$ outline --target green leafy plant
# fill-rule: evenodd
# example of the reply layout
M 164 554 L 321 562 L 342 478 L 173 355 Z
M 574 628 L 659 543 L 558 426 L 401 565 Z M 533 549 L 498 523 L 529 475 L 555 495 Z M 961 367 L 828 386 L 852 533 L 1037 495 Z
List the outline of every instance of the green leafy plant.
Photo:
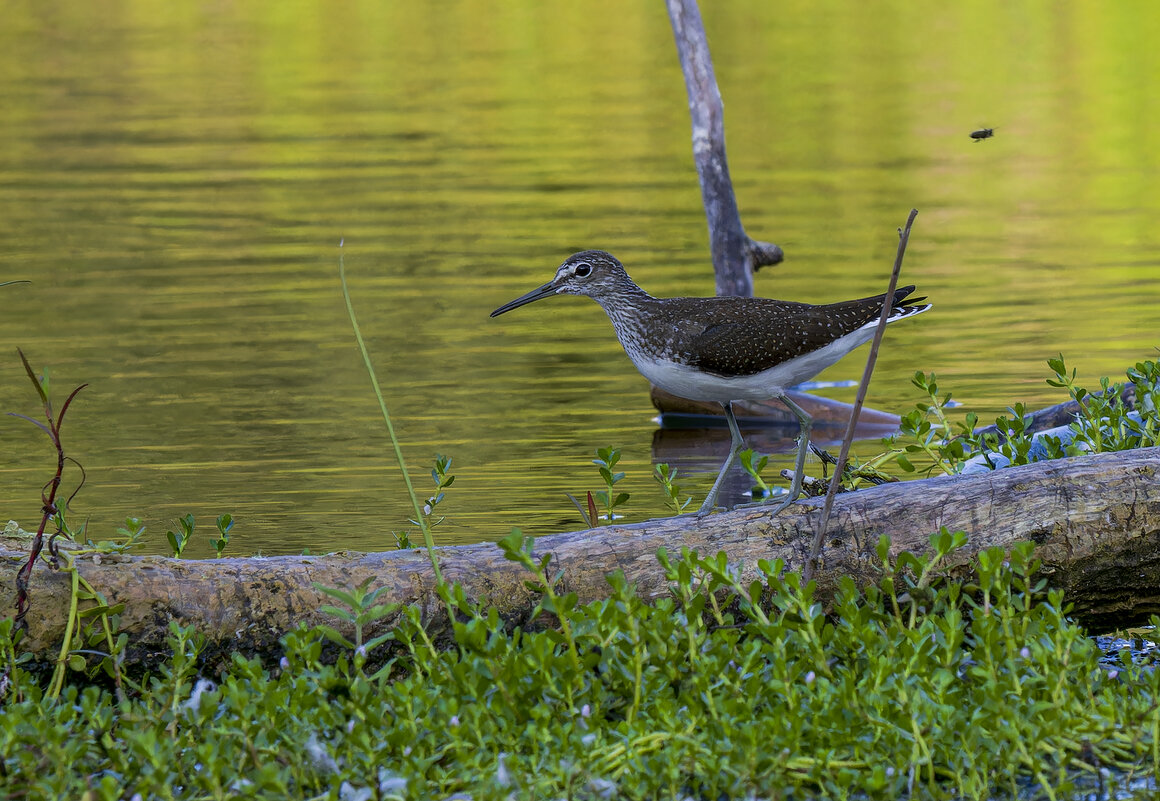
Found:
M 770 496 L 776 491 L 774 487 L 764 480 L 761 475 L 770 460 L 768 456 L 760 455 L 752 449 L 744 449 L 738 455 L 743 468 L 753 481 L 752 496 L 756 499 Z
M 977 454 L 993 469 L 999 466 L 1014 466 L 1027 464 L 1037 460 L 1032 454 L 1037 441 L 1029 427 L 1029 419 L 1025 404 L 1017 403 L 1007 409 L 1010 415 L 1001 415 L 995 419 L 995 432 L 965 433 L 961 438 L 969 452 Z M 1065 456 L 1076 455 L 1080 452 L 1076 447 L 1065 448 L 1058 437 L 1046 437 L 1041 440 L 1046 449 L 1041 458 L 1061 458 Z M 1000 464 L 994 459 L 996 455 L 1004 458 Z
M 181 558 L 184 550 L 192 539 L 196 525 L 193 513 L 188 513 L 177 519 L 177 531 L 171 529 L 166 531 L 166 537 L 172 551 L 173 558 Z
M 442 516 L 434 520 L 434 510 L 444 499 L 445 495 L 444 491 L 454 483 L 456 477 L 450 473 L 452 458 L 437 454 L 430 474 L 434 485 L 434 493 L 427 498 L 420 510 L 422 521 L 413 519 L 408 522 L 421 530 L 430 530 L 437 526 L 446 519 Z M 395 540 L 397 549 L 410 549 L 414 547 L 409 531 L 405 530 L 400 532 L 391 532 Z
M 680 500 L 681 488 L 676 482 L 678 470 L 663 463 L 655 466 L 654 478 L 661 486 L 664 492 L 664 500 L 667 507 L 676 514 L 683 512 L 692 501 L 692 496 L 687 496 L 684 500 Z
M 624 479 L 626 473 L 615 470 L 621 458 L 621 450 L 611 447 L 596 449 L 597 458 L 591 462 L 598 467 L 599 473 L 605 485 L 605 489 L 594 493 L 595 499 L 603 506 L 604 512 L 600 517 L 610 522 L 621 516 L 615 510 L 625 504 L 630 499 L 630 494 L 625 492 L 617 492 L 614 486 Z
M 119 617 L 125 607 L 124 603 L 110 605 L 103 594 L 96 590 L 77 570 L 75 559 L 85 551 L 64 551 L 65 559 L 61 570 L 68 576 L 70 583 L 70 603 L 64 634 L 52 678 L 45 693 L 50 698 L 59 697 L 65 684 L 67 671 L 88 672 L 90 679 L 101 671 L 112 679 L 119 694 L 123 696 L 122 656 L 129 636 L 119 632 Z
M 139 518 L 128 516 L 117 530 L 119 537 L 95 542 L 87 538 L 84 545 L 67 550 L 62 571 L 69 576 L 71 587 L 70 608 L 61 650 L 49 690 L 49 695 L 59 694 L 66 680 L 65 669 L 76 672 L 85 671 L 90 678 L 102 674 L 112 679 L 119 696 L 124 697 L 124 684 L 131 684 L 122 671 L 124 652 L 129 636 L 120 632 L 120 616 L 126 604 L 110 605 L 104 596 L 77 572 L 75 559 L 86 556 L 99 564 L 104 554 L 122 554 L 143 544 L 145 526 Z M 81 602 L 89 602 L 82 610 Z
M 74 543 L 57 551 L 57 568 L 68 577 L 70 588 L 69 605 L 60 649 L 46 693 L 51 698 L 57 698 L 65 687 L 69 672 L 84 672 L 90 679 L 102 674 L 111 679 L 119 697 L 124 698 L 124 685 L 131 684 L 122 671 L 124 652 L 129 636 L 120 632 L 120 616 L 125 607 L 124 603 L 110 605 L 103 594 L 78 572 L 75 560 L 85 557 L 99 564 L 105 554 L 122 554 L 140 545 L 145 527 L 138 518 L 129 517 L 117 531 L 121 537 L 95 542 L 88 538 L 83 545 Z
M 1123 397 L 1124 383 L 1110 383 L 1107 377 L 1101 378 L 1099 392 L 1090 392 L 1076 383 L 1076 370 L 1068 371 L 1062 355 L 1047 361 L 1056 378 L 1047 380 L 1048 385 L 1065 389 L 1080 408 L 1076 421 L 1070 426 L 1075 435 L 1075 440 L 1083 449 L 1096 452 L 1117 451 L 1160 444 L 1160 418 L 1156 415 L 1160 397 L 1160 363 L 1153 361 L 1141 361 L 1127 371 L 1127 378 L 1136 385 L 1136 414 L 1126 406 Z
M 538 559 L 533 557 L 534 539 L 523 535 L 519 529 L 515 529 L 497 543 L 508 560 L 519 563 L 533 575 L 533 580 L 524 583 L 526 587 L 542 596 L 533 611 L 533 619 L 545 612 L 554 616 L 559 623 L 560 629 L 558 640 L 566 646 L 570 664 L 576 674 L 581 671 L 581 658 L 571 618 L 578 605 L 578 596 L 573 592 L 557 593 L 561 577 L 561 572 L 551 573 L 551 554 L 545 554 Z M 569 705 L 574 708 L 573 693 L 581 687 L 573 681 L 567 684 L 565 695 L 569 700 Z M 616 459 L 611 459 L 610 461 L 615 465 Z
M 181 558 L 186 548 L 192 540 L 196 527 L 195 515 L 188 513 L 177 519 L 176 530 L 171 529 L 166 531 L 166 537 L 174 558 Z M 217 536 L 210 539 L 209 544 L 215 549 L 216 557 L 221 558 L 230 540 L 230 533 L 235 523 L 233 516 L 227 513 L 218 516 L 215 521 Z M 139 521 L 130 517 L 130 520 L 139 525 Z M 140 526 L 140 530 L 144 531 L 144 526 Z
M 917 403 L 912 411 L 901 417 L 899 434 L 884 441 L 895 447 L 856 466 L 862 469 L 879 470 L 894 461 L 904 472 L 940 472 L 944 474 L 956 474 L 962 471 L 972 456 L 979 455 L 992 468 L 998 465 L 990 459 L 992 454 L 1003 455 L 1005 463 L 1026 464 L 1034 441 L 1026 429 L 1027 422 L 1025 406 L 1016 404 L 1008 410 L 1011 415 L 996 418 L 996 432 L 977 433 L 978 418 L 975 413 L 967 413 L 963 421 L 952 422 L 946 411 L 954 406 L 951 393 L 941 394 L 935 373 L 925 374 L 919 371 L 912 378 L 912 384 L 927 394 L 926 399 Z M 850 482 L 849 488 L 856 489 L 860 482 Z
M 144 544 L 144 538 L 146 527 L 140 518 L 129 516 L 124 521 L 116 530 L 118 537 L 106 540 L 95 541 L 91 539 L 86 539 L 84 548 L 86 552 L 115 554 L 125 553 Z
M 393 634 L 389 631 L 365 640 L 365 630 L 368 626 L 393 614 L 398 610 L 399 605 L 391 603 L 377 603 L 378 599 L 389 588 L 385 586 L 372 590 L 368 589 L 375 577 L 369 577 L 350 591 L 324 586 L 316 582 L 311 584 L 315 589 L 343 604 L 345 608 L 332 605 L 323 605 L 320 610 L 345 622 L 354 630 L 352 640 L 331 626 L 321 625 L 316 628 L 331 642 L 350 650 L 355 670 L 361 671 L 371 653 L 392 638 Z M 391 670 L 389 664 L 380 670 L 384 676 Z
M 215 550 L 217 558 L 221 558 L 229 542 L 230 536 L 230 532 L 235 522 L 231 514 L 226 513 L 218 516 L 216 520 L 216 525 L 218 532 L 218 536 L 209 540 L 210 544 Z
M 1065 389 L 1076 404 L 1076 414 L 1064 433 L 1033 433 L 1026 407 L 1021 403 L 1012 404 L 1006 415 L 997 416 L 993 429 L 977 430 L 978 416 L 969 412 L 961 422 L 952 422 L 946 411 L 953 406 L 950 393 L 941 394 L 935 375 L 917 372 L 911 382 L 928 396 L 901 419 L 900 434 L 885 441 L 894 447 L 864 464 L 877 470 L 895 461 L 902 470 L 959 474 L 974 458 L 993 468 L 1077 455 L 1086 452 L 1106 452 L 1160 444 L 1160 363 L 1148 359 L 1127 370 L 1127 379 L 1135 384 L 1136 408 L 1131 410 L 1124 400 L 1125 384 L 1101 378 L 1099 391 L 1091 392 L 1077 383 L 1077 371 L 1068 369 L 1062 356 L 1047 360 L 1054 377 L 1047 379 L 1048 385 Z
M 408 550 L 414 548 L 414 544 L 410 538 L 408 530 L 398 531 L 399 532 L 393 531 L 391 532 L 396 544 L 396 548 L 400 550 Z
M 1034 434 L 1029 430 L 1025 407 L 1017 403 L 1010 409 L 1011 415 L 997 418 L 994 432 L 983 433 L 965 432 L 962 437 L 967 453 L 977 453 L 993 467 L 992 454 L 997 454 L 1012 465 L 1077 455 L 1086 452 L 1109 452 L 1149 446 L 1160 442 L 1160 419 L 1157 415 L 1157 402 L 1160 398 L 1160 364 L 1151 360 L 1138 363 L 1127 371 L 1127 378 L 1135 384 L 1136 408 L 1131 410 L 1124 400 L 1126 385 L 1121 382 L 1113 383 L 1106 376 L 1100 379 L 1100 390 L 1092 393 L 1077 383 L 1075 368 L 1069 371 L 1062 355 L 1047 362 L 1055 377 L 1046 380 L 1050 386 L 1066 389 L 1076 405 L 1076 413 L 1063 434 Z
M 938 470 L 946 474 L 955 474 L 968 455 L 964 437 L 969 437 L 977 424 L 977 414 L 968 413 L 964 422 L 952 424 L 947 415 L 947 409 L 953 405 L 951 392 L 941 395 L 935 373 L 927 375 L 919 371 L 912 378 L 912 384 L 927 394 L 926 400 L 916 403 L 915 409 L 903 416 L 900 422 L 900 430 L 903 436 L 913 440 L 899 451 L 890 454 L 905 472 L 914 472 L 916 468 L 911 460 L 917 455 L 924 455 L 931 464 L 924 470 L 928 473 Z M 887 458 L 877 464 L 870 462 L 875 468 L 891 459 Z
M 25 683 L 24 679 L 27 675 L 23 669 L 32 659 L 32 654 L 23 651 L 19 646 L 25 632 L 17 627 L 14 619 L 7 617 L 0 619 L 0 706 L 6 703 L 19 704 L 25 701 Z M 38 690 L 34 681 L 27 681 L 29 689 Z

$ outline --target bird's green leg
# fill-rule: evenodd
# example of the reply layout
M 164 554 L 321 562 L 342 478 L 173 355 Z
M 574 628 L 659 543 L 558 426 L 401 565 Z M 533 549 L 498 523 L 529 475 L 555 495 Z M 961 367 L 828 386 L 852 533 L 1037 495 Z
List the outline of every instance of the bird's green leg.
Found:
M 789 408 L 798 419 L 800 426 L 799 444 L 794 474 L 788 496 L 774 509 L 771 515 L 776 515 L 796 500 L 800 494 L 804 477 L 805 461 L 809 446 L 810 431 L 812 426 L 812 418 L 786 395 L 782 395 L 778 399 Z
M 724 463 L 715 482 L 711 488 L 704 502 L 696 514 L 699 516 L 704 516 L 714 509 L 716 500 L 725 477 L 737 456 L 744 447 L 744 442 L 739 429 L 731 404 L 727 402 L 722 404 L 724 408 L 727 420 L 731 433 L 731 446 L 729 454 Z

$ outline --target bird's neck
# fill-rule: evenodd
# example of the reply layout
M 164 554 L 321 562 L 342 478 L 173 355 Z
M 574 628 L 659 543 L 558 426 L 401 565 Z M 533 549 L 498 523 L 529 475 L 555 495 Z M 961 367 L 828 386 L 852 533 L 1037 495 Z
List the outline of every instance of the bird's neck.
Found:
M 627 278 L 616 290 L 594 298 L 602 307 L 612 322 L 616 335 L 630 356 L 639 351 L 642 343 L 647 337 L 647 328 L 660 303 L 659 299 L 653 297 Z

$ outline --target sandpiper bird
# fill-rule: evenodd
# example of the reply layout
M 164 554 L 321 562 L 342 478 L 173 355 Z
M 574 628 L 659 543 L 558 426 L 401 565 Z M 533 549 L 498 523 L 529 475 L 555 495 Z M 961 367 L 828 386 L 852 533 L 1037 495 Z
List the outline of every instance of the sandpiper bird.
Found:
M 732 407 L 733 401 L 778 399 L 792 411 L 801 425 L 794 477 L 787 497 L 772 513 L 777 514 L 800 495 L 811 424 L 811 417 L 785 394 L 787 389 L 813 377 L 858 346 L 872 339 L 886 294 L 820 306 L 761 298 L 723 297 L 654 298 L 633 282 L 618 259 L 603 251 L 591 250 L 574 254 L 564 261 L 551 281 L 494 310 L 492 318 L 537 300 L 560 294 L 586 295 L 598 302 L 610 318 L 619 341 L 638 371 L 653 384 L 672 394 L 692 400 L 719 402 L 724 408 L 732 439 L 731 450 L 697 515 L 710 513 L 728 470 L 744 445 Z M 910 298 L 914 285 L 896 290 L 888 323 L 912 316 L 932 308 L 920 298 Z

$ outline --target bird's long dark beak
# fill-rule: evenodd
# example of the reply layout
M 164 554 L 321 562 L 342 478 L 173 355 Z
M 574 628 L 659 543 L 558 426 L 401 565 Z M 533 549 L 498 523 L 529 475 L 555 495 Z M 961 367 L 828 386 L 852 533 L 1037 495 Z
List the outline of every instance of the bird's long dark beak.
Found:
M 489 317 L 495 317 L 519 307 L 533 302 L 542 299 L 556 295 L 556 287 L 551 281 L 503 305 L 492 312 Z

